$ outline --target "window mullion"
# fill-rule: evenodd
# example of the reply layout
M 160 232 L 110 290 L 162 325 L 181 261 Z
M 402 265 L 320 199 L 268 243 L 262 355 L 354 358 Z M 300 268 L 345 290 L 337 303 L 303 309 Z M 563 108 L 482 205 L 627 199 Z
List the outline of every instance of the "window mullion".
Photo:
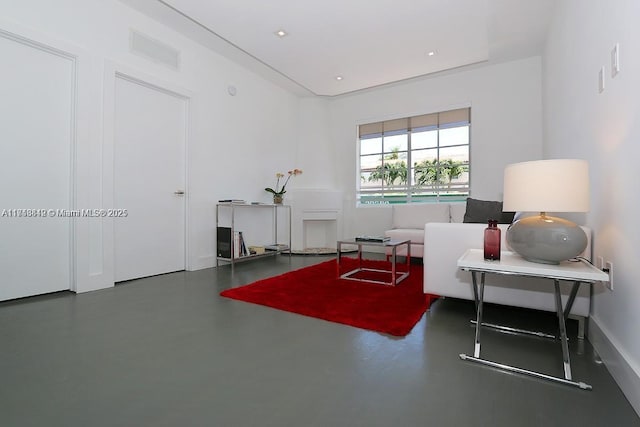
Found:
M 439 203 L 440 199 L 440 187 L 439 183 L 441 170 L 440 159 L 440 127 L 438 124 L 438 128 L 436 134 L 436 178 L 435 187 L 436 199 Z
M 407 198 L 406 196 L 407 204 L 411 202 L 413 194 L 412 193 L 412 164 L 413 166 L 412 159 L 412 131 L 408 129 L 407 134 L 407 173 L 406 188 L 406 192 Z

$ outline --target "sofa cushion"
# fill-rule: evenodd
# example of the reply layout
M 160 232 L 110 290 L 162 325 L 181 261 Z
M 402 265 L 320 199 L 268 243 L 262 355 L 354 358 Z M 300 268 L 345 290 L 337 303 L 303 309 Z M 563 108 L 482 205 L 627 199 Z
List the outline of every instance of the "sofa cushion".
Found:
M 450 214 L 451 218 L 450 222 L 457 223 L 463 223 L 465 213 L 466 209 L 466 203 L 451 203 L 450 206 Z
M 424 224 L 423 228 L 419 229 L 404 229 L 406 228 L 389 230 L 385 231 L 385 236 L 391 237 L 392 240 L 411 240 L 412 245 L 415 244 L 424 244 Z
M 515 214 L 514 212 L 503 212 L 503 203 L 498 201 L 489 201 L 467 198 L 466 209 L 463 222 L 466 223 L 486 223 L 490 220 L 496 220 L 500 223 L 505 224 L 511 223 Z
M 412 204 L 393 205 L 393 214 L 392 227 L 395 229 L 418 229 L 423 230 L 426 223 L 431 222 L 450 222 L 449 204 L 445 203 L 416 203 Z

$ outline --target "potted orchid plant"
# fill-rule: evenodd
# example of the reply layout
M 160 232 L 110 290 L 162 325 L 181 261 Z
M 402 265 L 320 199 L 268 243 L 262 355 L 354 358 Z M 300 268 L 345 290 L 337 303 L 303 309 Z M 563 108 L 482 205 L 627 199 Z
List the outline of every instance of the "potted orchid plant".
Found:
M 292 176 L 296 176 L 302 174 L 302 170 L 297 168 L 292 170 L 288 171 L 288 175 L 281 188 L 279 188 L 280 180 L 285 177 L 285 174 L 279 172 L 275 174 L 277 179 L 275 188 L 265 188 L 265 191 L 269 192 L 273 194 L 273 199 L 275 204 L 281 204 L 283 200 L 283 197 L 286 192 L 286 187 L 288 183 Z

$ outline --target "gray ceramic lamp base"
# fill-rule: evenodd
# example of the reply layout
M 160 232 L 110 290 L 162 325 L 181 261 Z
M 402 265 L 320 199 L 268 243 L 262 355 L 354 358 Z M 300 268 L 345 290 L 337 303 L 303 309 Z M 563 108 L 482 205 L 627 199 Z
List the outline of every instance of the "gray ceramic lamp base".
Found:
M 523 218 L 510 225 L 506 234 L 506 239 L 511 249 L 529 261 L 546 264 L 557 264 L 561 261 L 573 258 L 581 254 L 587 246 L 588 241 L 585 233 L 582 228 L 570 221 L 560 218 L 542 215 Z

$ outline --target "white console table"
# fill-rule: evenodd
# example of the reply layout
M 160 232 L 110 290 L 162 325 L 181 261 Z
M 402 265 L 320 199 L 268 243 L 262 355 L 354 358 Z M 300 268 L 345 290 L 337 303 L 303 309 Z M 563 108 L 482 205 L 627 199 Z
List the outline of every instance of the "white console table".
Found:
M 291 257 L 291 209 L 290 205 L 274 204 L 223 203 L 216 204 L 216 233 L 218 233 L 221 224 L 220 219 L 220 214 L 222 210 L 228 210 L 230 215 L 229 227 L 230 231 L 229 250 L 228 256 L 222 255 L 217 247 L 216 267 L 218 267 L 220 261 L 229 262 L 233 270 L 235 263 L 278 254 L 287 251 Z M 264 253 L 241 256 L 236 256 L 235 242 L 234 235 L 237 230 L 236 217 L 236 213 L 240 210 L 249 210 L 257 215 L 264 214 L 271 214 L 271 226 L 272 236 L 271 240 L 263 243 L 266 249 Z M 286 215 L 287 241 L 284 243 L 278 243 L 278 210 L 284 210 Z M 218 235 L 216 239 L 219 245 L 220 238 Z
M 576 295 L 581 283 L 592 284 L 598 282 L 609 282 L 609 276 L 594 266 L 584 261 L 564 261 L 557 265 L 533 263 L 525 260 L 515 253 L 503 251 L 499 261 L 485 261 L 482 249 L 470 249 L 456 262 L 459 268 L 472 273 L 473 290 L 476 303 L 476 322 L 474 355 L 459 354 L 461 359 L 494 367 L 512 372 L 520 373 L 577 387 L 586 390 L 591 390 L 592 386 L 582 382 L 575 382 L 572 378 L 565 321 L 568 317 Z M 491 274 L 535 277 L 546 278 L 554 282 L 555 288 L 555 302 L 558 319 L 563 358 L 564 378 L 557 377 L 495 362 L 480 357 L 480 339 L 482 326 L 487 326 L 482 323 L 485 277 L 487 273 Z M 562 305 L 559 280 L 574 282 L 564 309 Z M 515 332 L 529 333 L 538 336 L 547 336 L 540 333 L 520 330 L 494 325 L 489 325 L 494 328 Z M 480 273 L 480 283 L 478 284 L 477 277 Z

